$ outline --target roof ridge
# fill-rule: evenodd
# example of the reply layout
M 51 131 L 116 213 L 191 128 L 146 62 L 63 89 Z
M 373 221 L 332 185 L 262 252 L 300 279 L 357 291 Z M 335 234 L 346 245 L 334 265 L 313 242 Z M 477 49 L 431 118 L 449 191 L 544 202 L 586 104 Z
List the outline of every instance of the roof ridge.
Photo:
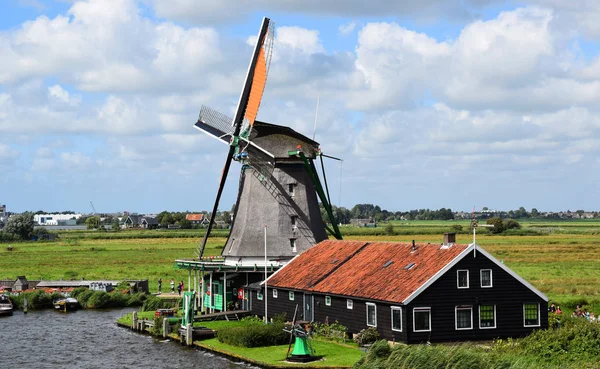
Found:
M 308 286 L 308 288 L 312 288 L 317 285 L 326 278 L 330 275 L 336 271 L 343 265 L 351 259 L 361 251 L 367 246 L 371 244 L 371 242 L 365 242 L 365 244 L 360 247 L 352 253 L 345 258 L 344 260 L 339 263 L 327 273 L 322 276 L 313 283 L 312 284 Z

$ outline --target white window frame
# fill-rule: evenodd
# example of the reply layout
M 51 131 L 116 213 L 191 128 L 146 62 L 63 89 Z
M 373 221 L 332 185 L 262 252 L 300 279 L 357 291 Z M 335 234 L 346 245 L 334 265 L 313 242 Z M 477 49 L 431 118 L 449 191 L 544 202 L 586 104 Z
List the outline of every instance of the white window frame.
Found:
M 347 299 L 347 309 L 353 309 L 353 300 L 351 299 Z
M 376 304 L 374 303 L 367 302 L 366 305 L 367 324 L 367 326 L 372 327 L 377 327 L 377 311 Z M 374 311 L 374 324 L 369 324 L 369 307 L 373 307 Z
M 473 330 L 473 306 L 455 306 L 455 330 Z M 459 309 L 460 311 L 469 310 L 470 312 L 471 317 L 470 322 L 470 327 L 466 327 L 460 328 L 458 326 L 458 313 Z
M 479 329 L 495 329 L 497 324 L 496 321 L 497 321 L 496 316 L 496 306 L 495 304 L 493 305 L 480 305 L 479 308 Z M 493 312 L 494 322 L 493 326 L 487 327 L 482 327 L 481 324 L 482 319 L 481 318 L 481 307 L 484 306 L 493 306 Z
M 289 195 L 293 198 L 295 194 L 295 188 L 296 184 L 293 183 L 289 183 L 288 186 L 288 191 Z
M 416 307 L 414 308 L 413 309 L 413 332 L 430 332 L 432 327 L 431 320 L 431 307 Z M 415 314 L 417 312 L 428 312 L 429 316 L 429 329 L 425 330 L 417 330 L 415 324 L 416 323 Z
M 294 291 L 289 291 L 289 295 L 288 293 L 289 299 L 290 301 L 294 301 L 295 300 L 295 296 Z
M 263 300 L 263 296 L 262 291 L 258 291 L 257 294 L 257 300 L 261 300 L 261 301 Z
M 481 288 L 492 288 L 493 286 L 493 274 L 492 269 L 481 269 L 480 272 L 480 284 Z M 483 284 L 483 272 L 487 272 L 488 270 L 490 274 L 490 285 L 487 286 Z
M 325 296 L 325 305 L 327 306 L 331 306 L 331 297 L 329 296 Z
M 278 293 L 277 289 L 273 289 L 272 292 L 273 298 L 278 298 Z
M 392 331 L 402 332 L 403 325 L 402 318 L 402 308 L 400 307 L 392 306 L 391 309 L 391 327 Z M 400 324 L 400 328 L 394 328 L 394 318 L 393 320 L 394 311 L 399 311 L 400 315 L 399 320 Z
M 469 270 L 465 270 L 463 269 L 461 270 L 457 270 L 457 288 L 460 289 L 468 289 L 470 284 L 469 285 L 470 278 L 469 274 Z M 461 272 L 466 272 L 467 274 L 467 279 L 466 277 L 467 284 L 468 285 L 460 287 L 460 277 L 459 277 Z
M 538 303 L 524 303 L 523 306 L 523 326 L 526 327 L 540 327 L 541 325 L 541 315 L 540 304 Z M 525 315 L 525 305 L 537 305 L 537 324 L 535 325 L 528 325 L 524 323 L 526 322 Z

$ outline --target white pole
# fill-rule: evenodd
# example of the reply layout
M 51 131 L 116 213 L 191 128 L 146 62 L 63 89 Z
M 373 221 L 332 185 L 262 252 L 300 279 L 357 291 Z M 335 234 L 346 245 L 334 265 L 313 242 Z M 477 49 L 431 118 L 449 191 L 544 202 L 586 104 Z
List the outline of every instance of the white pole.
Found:
M 264 284 L 265 290 L 264 294 L 265 312 L 265 324 L 268 323 L 267 306 L 268 293 L 267 284 L 267 225 L 265 225 L 264 228 L 264 246 L 265 260 L 264 258 L 265 266 L 265 274 L 264 279 L 265 277 Z
M 474 253 L 474 257 L 476 257 L 476 227 L 477 226 L 473 225 L 473 237 Z
M 314 141 L 316 133 L 317 123 L 318 114 L 319 106 L 320 96 L 318 96 L 317 104 L 316 108 L 315 117 L 314 127 L 313 134 L 313 138 L 312 136 L 313 141 Z

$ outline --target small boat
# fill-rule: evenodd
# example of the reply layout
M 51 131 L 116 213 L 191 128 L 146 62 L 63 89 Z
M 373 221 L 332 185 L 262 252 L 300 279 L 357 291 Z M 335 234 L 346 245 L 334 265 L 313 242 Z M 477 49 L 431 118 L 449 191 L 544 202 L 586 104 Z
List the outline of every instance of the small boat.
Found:
M 65 298 L 57 300 L 56 299 L 53 303 L 55 309 L 63 312 L 72 311 L 76 310 L 79 306 L 79 305 L 78 301 L 74 298 L 68 297 L 70 298 Z
M 0 295 L 0 316 L 9 316 L 13 314 L 13 305 L 9 298 L 8 297 L 4 295 Z

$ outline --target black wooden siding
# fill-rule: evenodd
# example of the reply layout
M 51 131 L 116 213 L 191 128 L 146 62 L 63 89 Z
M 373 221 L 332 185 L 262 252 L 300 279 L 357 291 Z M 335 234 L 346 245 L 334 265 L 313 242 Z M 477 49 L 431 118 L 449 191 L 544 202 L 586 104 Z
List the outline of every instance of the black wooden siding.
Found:
M 423 292 L 407 306 L 408 313 L 406 317 L 408 332 L 408 342 L 413 343 L 429 341 L 440 342 L 471 340 L 487 340 L 499 337 L 512 337 L 525 336 L 537 328 L 524 327 L 523 320 L 523 303 L 540 303 L 540 328 L 548 328 L 547 303 L 532 291 L 479 252 L 475 258 L 470 253 Z M 413 311 L 414 307 L 431 307 L 431 332 L 413 332 Z M 455 330 L 455 307 L 460 305 L 473 305 L 473 330 Z M 479 329 L 479 305 L 496 305 L 496 329 Z M 459 270 L 469 270 L 469 289 L 457 289 L 457 271 Z M 480 273 L 481 269 L 492 269 L 492 288 L 481 288 Z

